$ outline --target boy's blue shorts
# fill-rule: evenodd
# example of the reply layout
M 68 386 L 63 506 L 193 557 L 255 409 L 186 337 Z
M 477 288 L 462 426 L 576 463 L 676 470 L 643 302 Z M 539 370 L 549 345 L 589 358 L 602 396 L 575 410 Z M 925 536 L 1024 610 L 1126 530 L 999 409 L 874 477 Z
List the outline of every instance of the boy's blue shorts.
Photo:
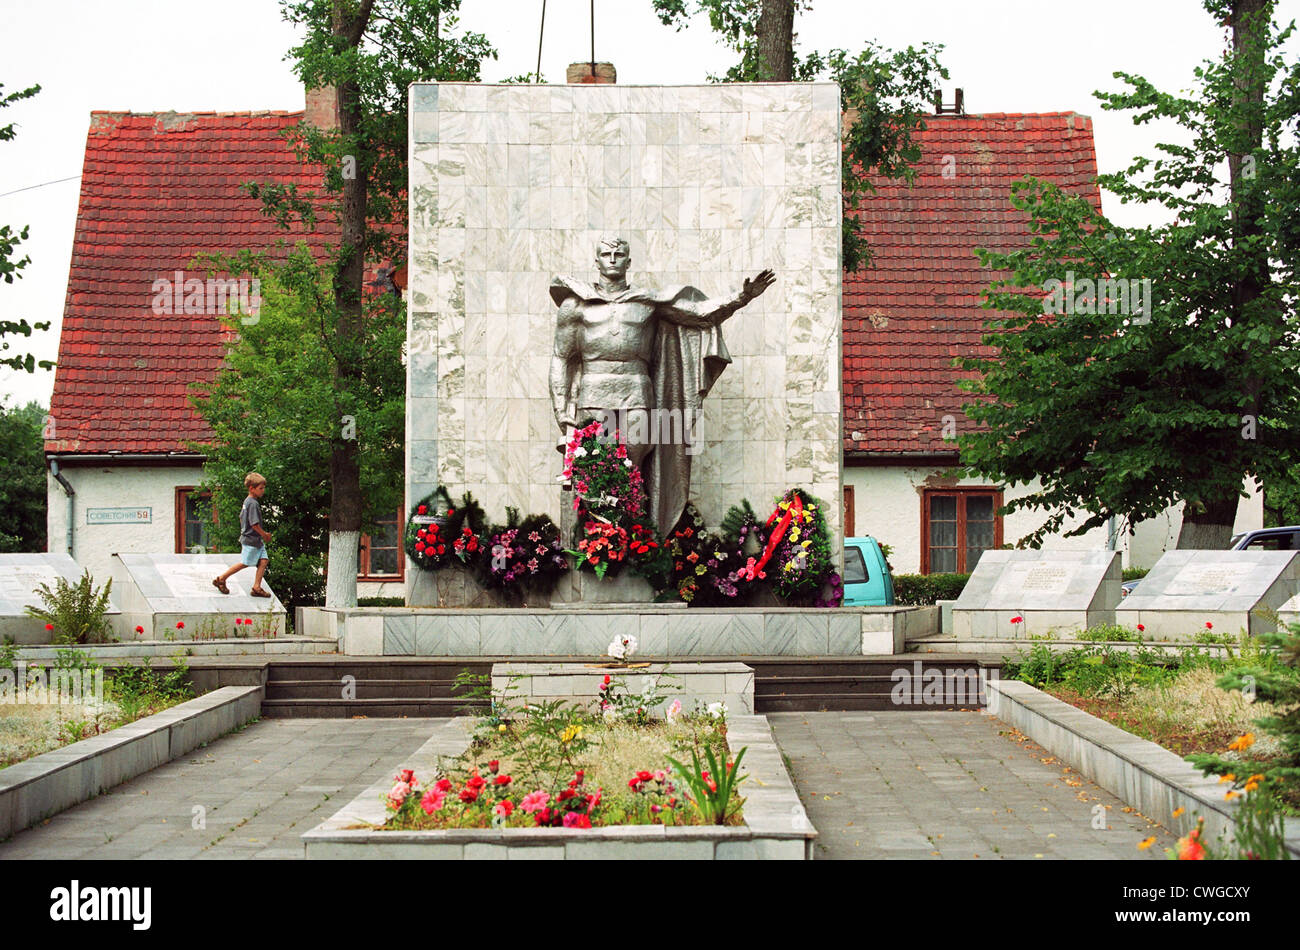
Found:
M 266 552 L 264 545 L 255 546 L 249 545 L 241 545 L 241 563 L 247 566 L 256 566 L 259 560 L 268 558 Z

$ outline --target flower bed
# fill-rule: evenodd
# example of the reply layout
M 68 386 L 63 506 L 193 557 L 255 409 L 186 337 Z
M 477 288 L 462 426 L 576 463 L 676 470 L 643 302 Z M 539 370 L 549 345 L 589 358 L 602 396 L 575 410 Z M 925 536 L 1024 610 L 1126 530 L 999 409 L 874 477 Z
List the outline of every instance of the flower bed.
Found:
M 630 692 L 621 676 L 591 673 L 597 698 L 588 704 L 559 699 L 542 700 L 517 694 L 513 677 L 503 689 L 493 689 L 489 681 L 478 683 L 470 692 L 490 701 L 490 713 L 477 722 L 474 740 L 463 755 L 439 765 L 438 775 L 418 775 L 411 767 L 400 769 L 383 801 L 392 814 L 384 827 L 390 830 L 457 828 L 592 827 L 607 825 L 742 825 L 741 773 L 735 770 L 746 752 L 743 748 L 733 755 L 727 744 L 726 708 L 721 702 L 687 711 L 679 700 L 667 706 L 663 719 L 653 714 L 673 687 L 663 675 L 641 692 Z

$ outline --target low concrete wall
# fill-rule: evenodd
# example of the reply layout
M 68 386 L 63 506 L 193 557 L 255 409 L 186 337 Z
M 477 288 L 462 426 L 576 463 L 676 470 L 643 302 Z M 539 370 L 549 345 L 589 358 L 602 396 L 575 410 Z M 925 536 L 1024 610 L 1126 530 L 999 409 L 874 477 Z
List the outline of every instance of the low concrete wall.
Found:
M 337 641 L 303 637 L 285 637 L 269 639 L 244 638 L 192 641 L 137 641 L 107 644 L 79 645 L 42 645 L 17 648 L 17 659 L 31 663 L 55 661 L 60 651 L 74 649 L 97 661 L 112 665 L 118 661 L 145 658 L 165 658 L 175 656 L 270 655 L 293 655 L 337 652 Z
M 608 674 L 613 682 L 622 681 L 630 692 L 643 692 L 642 679 L 660 680 L 665 688 L 663 701 L 647 710 L 660 717 L 673 700 L 680 700 L 685 713 L 692 713 L 697 703 L 703 706 L 716 702 L 723 702 L 731 715 L 754 714 L 754 670 L 742 663 L 656 663 L 630 666 L 589 664 L 524 662 L 492 664 L 491 679 L 493 693 L 502 694 L 513 684 L 513 694 L 523 701 L 536 702 L 559 700 L 585 705 L 596 703 L 602 678 Z
M 824 609 L 810 608 L 677 608 L 647 604 L 634 607 L 593 604 L 570 610 L 539 608 L 322 608 L 320 613 L 334 617 L 303 618 L 315 633 L 332 624 L 339 636 L 339 652 L 354 656 L 602 656 L 615 634 L 633 634 L 638 638 L 641 657 L 724 656 L 857 656 L 902 653 L 905 639 L 939 627 L 939 608 L 904 606 Z
M 433 736 L 416 753 L 397 763 L 378 781 L 333 816 L 302 836 L 307 859 L 373 858 L 392 859 L 668 859 L 771 859 L 810 860 L 816 832 L 810 823 L 787 771 L 765 716 L 728 717 L 728 742 L 732 749 L 748 748 L 740 767 L 749 777 L 743 785 L 745 825 L 737 827 L 698 826 L 668 827 L 660 825 L 616 826 L 587 829 L 540 828 L 530 829 L 455 829 L 443 831 L 378 831 L 388 814 L 382 800 L 392 785 L 391 774 L 400 768 L 412 768 L 423 783 L 438 772 L 438 756 L 456 756 L 468 746 L 467 719 L 445 720 L 436 727 Z
M 223 688 L 103 734 L 31 758 L 0 771 L 0 840 L 74 805 L 98 796 L 104 791 L 181 756 L 259 716 L 264 689 L 258 686 Z
M 1206 840 L 1212 843 L 1233 830 L 1237 803 L 1224 801 L 1224 787 L 1215 776 L 1207 776 L 1173 752 L 1134 735 L 1020 681 L 992 680 L 986 683 L 988 713 L 1009 724 L 1144 815 L 1180 835 L 1195 827 L 1198 816 L 1204 818 Z M 1287 820 L 1287 847 L 1293 857 L 1300 857 L 1300 822 Z M 1176 819 L 1172 813 L 1181 808 L 1183 812 Z

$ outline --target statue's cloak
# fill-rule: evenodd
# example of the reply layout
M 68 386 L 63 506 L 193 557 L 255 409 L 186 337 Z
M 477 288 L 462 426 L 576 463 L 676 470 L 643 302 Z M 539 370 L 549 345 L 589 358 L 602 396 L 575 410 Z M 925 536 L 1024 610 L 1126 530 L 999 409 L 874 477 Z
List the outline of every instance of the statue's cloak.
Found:
M 646 408 L 677 411 L 684 439 L 658 443 L 649 455 L 644 476 L 652 515 L 661 538 L 672 532 L 686 505 L 690 485 L 691 459 L 685 439 L 695 437 L 703 401 L 731 359 L 707 296 L 692 286 L 674 286 L 656 292 L 632 287 L 611 297 L 592 284 L 562 275 L 553 281 L 549 292 L 558 306 L 570 294 L 585 302 L 639 302 L 655 308 L 656 332 L 650 368 L 655 405 Z M 654 434 L 668 431 L 668 425 L 658 425 L 652 414 L 651 425 Z

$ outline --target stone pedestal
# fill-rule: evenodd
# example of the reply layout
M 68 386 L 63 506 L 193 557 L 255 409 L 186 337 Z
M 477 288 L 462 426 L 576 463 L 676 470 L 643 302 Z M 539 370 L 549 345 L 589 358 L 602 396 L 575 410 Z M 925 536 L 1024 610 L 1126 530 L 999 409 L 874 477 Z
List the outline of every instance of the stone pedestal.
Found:
M 44 622 L 27 614 L 26 606 L 44 607 L 44 602 L 36 592 L 38 586 L 44 584 L 53 592 L 60 577 L 75 585 L 84 571 L 68 554 L 48 553 L 0 553 L 0 637 L 11 638 L 16 644 L 42 644 L 51 642 L 52 637 L 44 628 Z M 107 618 L 118 636 L 123 636 L 123 621 L 117 605 L 120 600 L 118 584 L 114 584 L 111 590 Z
M 1166 640 L 1189 640 L 1202 633 L 1235 635 L 1243 631 L 1253 634 L 1275 630 L 1277 614 L 1300 590 L 1300 553 L 1292 551 L 1232 551 L 1178 550 L 1166 552 L 1115 612 L 1119 623 L 1135 628 L 1140 622 L 1144 638 Z
M 592 572 L 584 570 L 570 572 L 561 579 L 552 596 L 550 605 L 554 608 L 576 608 L 586 604 L 618 604 L 641 605 L 652 603 L 655 593 L 649 582 L 625 568 L 618 576 L 599 578 Z
M 741 662 L 721 663 L 636 664 L 522 663 L 495 663 L 492 669 L 492 688 L 497 694 L 506 689 L 515 676 L 513 695 L 522 700 L 537 701 L 563 700 L 596 707 L 600 687 L 606 675 L 623 682 L 629 692 L 643 693 L 653 681 L 662 679 L 661 686 L 676 685 L 680 690 L 662 689 L 666 700 L 648 710 L 652 715 L 661 716 L 674 699 L 681 700 L 683 711 L 692 712 L 698 702 L 701 706 L 723 701 L 731 715 L 751 714 L 753 710 L 754 670 Z
M 238 561 L 236 554 L 114 554 L 113 559 L 113 591 L 122 607 L 123 640 L 139 639 L 150 640 L 222 639 L 240 637 L 277 637 L 285 634 L 286 610 L 270 586 L 275 563 L 272 562 L 262 586 L 273 595 L 269 598 L 252 597 L 251 590 L 257 567 L 245 567 L 226 581 L 230 594 L 221 594 L 210 581 Z M 236 624 L 234 620 L 252 620 L 252 624 Z M 137 626 L 144 628 L 142 635 L 135 632 Z
M 1122 575 L 1118 551 L 989 550 L 982 553 L 978 566 L 952 608 L 952 627 L 957 639 L 987 638 L 1001 639 L 1080 632 L 1094 625 L 1115 623 L 1115 608 L 1121 598 Z

